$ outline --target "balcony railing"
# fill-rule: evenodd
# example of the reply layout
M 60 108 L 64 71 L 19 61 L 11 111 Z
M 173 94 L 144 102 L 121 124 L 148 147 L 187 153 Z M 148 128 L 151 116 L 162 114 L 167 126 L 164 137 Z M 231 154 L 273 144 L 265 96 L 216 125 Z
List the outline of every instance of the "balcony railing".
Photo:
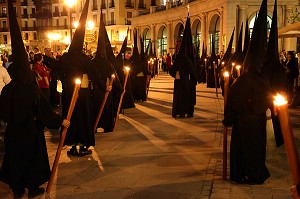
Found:
M 21 1 L 21 6 L 28 6 L 28 1 L 26 0 L 22 2 Z
M 162 6 L 157 6 L 155 10 L 155 12 L 163 11 L 166 10 L 166 6 L 164 5 L 160 5 Z
M 63 11 L 62 13 L 61 11 L 61 16 L 68 16 L 68 12 L 67 11 Z
M 0 18 L 7 18 L 7 14 L 5 13 L 1 13 L 0 16 Z
M 126 8 L 134 8 L 134 6 L 133 2 L 129 1 L 131 2 L 126 2 L 125 5 Z
M 106 4 L 105 3 L 101 4 L 101 7 L 99 8 L 106 9 Z
M 8 28 L 0 28 L 0 32 L 8 32 Z
M 182 2 L 180 1 L 175 1 L 177 2 L 172 2 L 171 5 L 172 8 L 179 6 L 183 5 L 182 4 Z
M 145 15 L 150 14 L 150 9 L 144 9 L 146 10 L 141 10 L 139 11 L 139 15 Z
M 29 18 L 29 15 L 27 14 L 22 14 L 22 18 Z
M 34 13 L 32 14 L 30 14 L 30 18 L 36 18 L 36 14 Z
M 109 26 L 110 25 L 116 25 L 116 20 L 109 20 L 105 22 L 105 25 Z
M 115 7 L 115 3 L 114 2 L 110 2 L 112 3 L 109 3 L 109 8 L 111 8 Z
M 92 11 L 97 11 L 98 10 L 98 6 L 96 5 L 92 5 Z
M 58 11 L 53 13 L 53 17 L 60 17 L 60 13 Z
M 131 25 L 131 21 L 127 19 L 125 19 L 125 25 Z
M 22 27 L 22 31 L 36 31 L 36 27 Z
M 52 18 L 52 13 L 46 12 L 42 13 L 36 13 L 36 18 Z
M 139 9 L 146 9 L 146 4 L 144 3 L 139 3 L 138 6 Z

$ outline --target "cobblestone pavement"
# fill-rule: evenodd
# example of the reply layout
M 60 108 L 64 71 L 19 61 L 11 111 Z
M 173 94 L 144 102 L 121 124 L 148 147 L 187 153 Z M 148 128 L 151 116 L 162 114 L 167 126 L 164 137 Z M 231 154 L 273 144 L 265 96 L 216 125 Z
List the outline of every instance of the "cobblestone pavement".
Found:
M 223 117 L 223 99 L 219 91 L 218 99 L 214 89 L 207 88 L 202 84 L 197 84 L 197 103 L 195 107 L 195 114 L 193 118 L 181 118 L 175 119 L 171 117 L 173 86 L 173 78 L 166 74 L 162 73 L 157 77 L 152 79 L 147 102 L 136 103 L 136 108 L 125 110 L 125 114 L 120 116 L 116 130 L 111 133 L 99 133 L 95 134 L 96 146 L 92 148 L 93 153 L 89 156 L 81 157 L 67 156 L 66 152 L 70 147 L 64 147 L 61 156 L 51 193 L 36 198 L 68 198 L 72 199 L 87 198 L 122 199 L 216 199 L 237 198 L 242 199 L 251 198 L 255 199 L 259 198 L 286 199 L 291 198 L 289 187 L 293 184 L 287 160 L 284 146 L 277 148 L 271 130 L 268 130 L 267 157 L 266 161 L 271 177 L 262 185 L 241 185 L 222 179 L 222 158 L 223 142 L 222 137 L 223 127 L 221 122 Z M 59 140 L 59 131 L 47 130 L 45 133 L 50 164 L 52 166 Z M 298 149 L 300 149 L 300 122 L 299 118 L 300 108 L 290 109 L 290 115 Z M 8 186 L 0 182 L 0 198 L 13 198 Z M 4 145 L 3 141 L 4 133 L 4 128 L 0 132 L 0 163 L 3 159 Z M 229 128 L 228 145 L 228 149 L 230 144 L 230 129 Z M 268 121 L 268 129 L 272 127 L 270 121 Z M 229 175 L 229 161 L 227 174 Z M 61 109 L 55 109 L 59 113 Z

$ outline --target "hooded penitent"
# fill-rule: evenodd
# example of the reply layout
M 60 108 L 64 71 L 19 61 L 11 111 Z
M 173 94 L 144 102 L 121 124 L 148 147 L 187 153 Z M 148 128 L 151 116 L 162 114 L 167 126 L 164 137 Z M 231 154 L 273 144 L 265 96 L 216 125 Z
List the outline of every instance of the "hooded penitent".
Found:
M 96 118 L 100 109 L 100 107 L 104 98 L 106 90 L 106 85 L 108 81 L 111 77 L 111 75 L 115 73 L 112 64 L 108 61 L 106 52 L 106 48 L 105 37 L 106 31 L 103 19 L 102 10 L 101 10 L 99 32 L 98 39 L 98 43 L 95 58 L 92 60 L 94 68 L 101 74 L 101 78 L 94 82 L 93 83 L 93 99 L 94 117 Z M 120 92 L 116 92 L 112 91 L 117 88 L 113 86 L 112 90 L 109 94 L 106 101 L 98 126 L 104 129 L 104 132 L 111 132 L 114 127 L 114 118 L 116 115 L 118 103 L 120 96 Z M 116 77 L 119 74 L 115 74 Z M 116 100 L 113 99 L 116 98 Z
M 263 66 L 261 70 L 262 74 L 268 79 L 272 88 L 273 94 L 275 95 L 278 93 L 286 92 L 286 75 L 285 68 L 280 64 L 278 50 L 278 39 L 277 16 L 277 0 L 275 0 L 273 15 L 272 20 L 271 30 L 270 32 L 268 46 L 265 59 Z M 274 132 L 276 141 L 276 145 L 279 146 L 283 143 L 283 139 L 282 135 L 278 116 L 275 116 L 274 112 L 272 110 L 272 116 L 271 114 L 272 119 Z
M 250 40 L 249 29 L 249 23 L 247 18 L 246 23 L 244 37 L 244 43 L 242 55 L 243 59 L 244 60 L 248 49 Z
M 145 69 L 142 64 L 141 58 L 138 50 L 138 46 L 137 42 L 138 38 L 137 36 L 137 32 L 135 30 L 134 35 L 134 44 L 133 53 L 131 59 L 132 60 L 130 65 L 131 67 L 131 71 L 130 71 L 132 83 L 133 91 L 133 96 L 135 101 L 145 101 L 146 99 L 146 86 L 147 74 L 145 73 Z
M 179 51 L 173 65 L 170 69 L 170 75 L 175 78 L 174 84 L 173 105 L 172 111 L 172 115 L 175 119 L 178 115 L 184 117 L 186 113 L 188 117 L 192 117 L 194 112 L 194 107 L 196 103 L 196 86 L 197 82 L 195 73 L 194 62 L 193 64 L 194 58 L 191 29 L 190 24 L 190 19 L 188 16 L 186 23 Z
M 203 41 L 202 54 L 199 60 L 199 70 L 197 74 L 197 82 L 200 83 L 206 83 L 207 79 L 206 81 L 206 69 L 205 64 L 206 66 L 207 61 L 205 61 L 205 59 L 207 60 L 207 56 L 204 44 L 204 43 Z
M 223 124 L 226 126 L 232 126 L 232 132 L 230 150 L 230 179 L 239 183 L 258 184 L 262 184 L 270 175 L 265 164 L 266 150 L 266 110 L 271 107 L 272 102 L 271 89 L 268 80 L 258 72 L 263 62 L 263 57 L 265 49 L 263 45 L 266 41 L 267 17 L 267 0 L 263 0 L 254 28 L 251 40 L 244 63 L 244 70 L 241 76 L 236 79 L 229 89 L 227 103 L 225 108 Z
M 0 180 L 8 184 L 15 194 L 22 196 L 25 192 L 25 188 L 32 189 L 37 188 L 42 184 L 48 181 L 50 174 L 50 168 L 44 134 L 44 127 L 53 128 L 59 128 L 62 123 L 62 119 L 53 112 L 50 104 L 41 92 L 37 84 L 30 68 L 27 54 L 23 43 L 19 26 L 17 21 L 16 12 L 13 6 L 13 1 L 7 1 L 8 5 L 8 9 L 10 30 L 12 50 L 14 61 L 10 68 L 12 68 L 12 79 L 10 83 L 3 88 L 0 97 L 0 119 L 7 123 L 4 142 L 5 144 L 4 152 L 5 152 L 0 172 Z
M 220 86 L 219 83 L 219 81 L 217 81 L 217 85 L 215 85 L 215 73 L 216 71 L 216 75 L 218 79 L 219 78 L 219 74 L 221 70 L 221 68 L 218 64 L 218 60 L 217 56 L 215 52 L 215 48 L 214 35 L 212 38 L 212 48 L 211 57 L 210 57 L 206 66 L 207 70 L 207 87 L 210 88 L 215 88 Z M 215 66 L 217 68 L 215 71 Z

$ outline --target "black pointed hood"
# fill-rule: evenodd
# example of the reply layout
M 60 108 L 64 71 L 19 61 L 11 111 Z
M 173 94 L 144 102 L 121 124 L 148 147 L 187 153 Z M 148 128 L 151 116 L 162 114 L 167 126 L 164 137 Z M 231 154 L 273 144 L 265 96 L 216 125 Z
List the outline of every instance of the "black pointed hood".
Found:
M 241 54 L 242 50 L 242 45 L 243 41 L 242 43 L 243 39 L 242 41 L 243 29 L 243 23 L 242 23 L 239 35 L 238 40 L 237 47 L 236 48 L 236 52 L 240 52 Z
M 117 59 L 122 59 L 122 54 L 124 54 L 125 55 L 127 47 L 128 39 L 129 27 L 128 27 L 126 36 L 123 42 L 122 46 L 118 55 L 117 54 Z
M 222 62 L 224 61 L 226 66 L 227 64 L 230 59 L 232 55 L 232 46 L 234 37 L 235 27 L 232 32 L 232 34 L 229 42 L 228 45 L 227 49 L 223 57 Z
M 131 64 L 132 72 L 135 76 L 136 75 L 141 72 L 144 72 L 144 68 L 142 67 L 140 55 L 138 49 L 138 44 L 137 40 L 138 41 L 137 33 L 138 32 L 134 31 L 134 45 L 133 52 L 132 56 L 130 60 L 131 60 Z
M 249 22 L 247 18 L 245 28 L 244 41 L 243 54 L 243 58 L 245 58 L 249 45 L 250 40 L 249 27 Z
M 277 93 L 280 92 L 285 91 L 286 87 L 285 85 L 286 73 L 284 68 L 280 63 L 278 51 L 278 37 L 277 16 L 277 0 L 275 0 L 272 22 L 269 39 L 268 46 L 265 59 L 264 64 L 261 71 L 264 76 L 267 77 L 270 83 L 273 90 L 273 92 Z
M 10 26 L 11 44 L 12 52 L 13 58 L 14 56 L 11 72 L 12 79 L 22 83 L 25 84 L 29 84 L 33 82 L 34 81 L 34 77 L 32 71 L 31 71 L 27 52 L 26 52 L 18 22 L 17 20 L 16 13 L 11 0 L 9 0 L 8 3 L 9 24 Z
M 98 42 L 96 54 L 96 58 L 101 57 L 103 59 L 107 59 L 106 51 L 105 36 L 106 32 L 105 25 L 103 20 L 102 7 L 101 9 L 101 13 L 99 29 Z
M 89 0 L 86 0 L 82 13 L 80 17 L 79 24 L 76 30 L 72 39 L 72 41 L 69 48 L 69 52 L 82 52 L 84 40 L 85 34 L 85 28 L 87 17 L 89 5 Z
M 267 21 L 267 0 L 263 0 L 262 4 L 261 5 L 257 19 L 254 25 L 253 31 L 250 43 L 243 65 L 243 73 L 252 72 L 260 72 L 263 62 L 265 56 L 267 39 L 267 25 L 266 27 Z

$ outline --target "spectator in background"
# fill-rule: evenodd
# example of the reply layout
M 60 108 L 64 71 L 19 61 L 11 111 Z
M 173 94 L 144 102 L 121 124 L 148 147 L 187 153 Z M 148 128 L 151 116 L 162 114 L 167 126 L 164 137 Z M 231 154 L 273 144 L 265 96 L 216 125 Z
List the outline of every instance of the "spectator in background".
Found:
M 7 71 L 6 68 L 5 68 L 2 66 L 0 66 L 0 94 L 1 96 L 1 92 L 4 86 L 8 84 L 11 80 L 10 76 Z
M 290 104 L 292 104 L 292 100 L 294 96 L 294 86 L 297 85 L 298 81 L 299 72 L 298 65 L 298 61 L 295 57 L 295 55 L 294 51 L 288 51 L 287 54 L 287 61 L 285 67 L 286 65 L 287 73 L 287 90 L 288 100 Z
M 50 93 L 49 84 L 50 80 L 49 69 L 45 66 L 43 64 L 43 57 L 41 53 L 38 53 L 34 55 L 35 64 L 33 66 L 33 70 L 35 74 L 38 84 L 46 98 L 49 102 L 50 97 Z

